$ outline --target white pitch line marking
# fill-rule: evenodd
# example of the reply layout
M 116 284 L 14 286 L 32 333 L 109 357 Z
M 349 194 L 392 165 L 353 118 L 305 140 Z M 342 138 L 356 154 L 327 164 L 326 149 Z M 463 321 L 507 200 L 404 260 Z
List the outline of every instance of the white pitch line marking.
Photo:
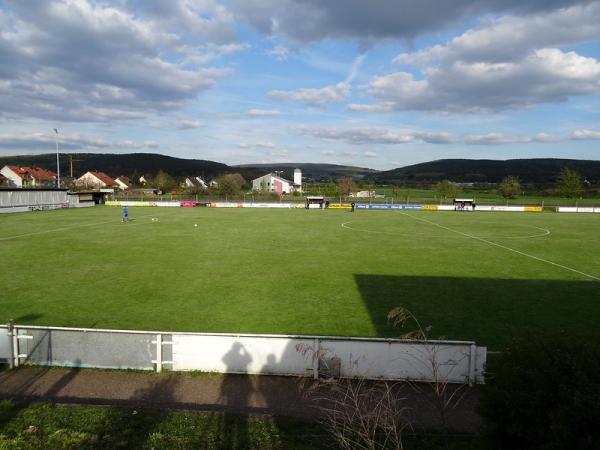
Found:
M 412 219 L 427 223 L 454 233 L 489 244 L 521 255 L 542 262 L 582 275 L 600 282 L 600 277 L 595 276 L 548 260 L 499 244 L 486 239 L 471 235 L 439 224 L 428 220 L 413 216 L 409 214 L 399 211 L 399 213 Z
M 492 238 L 507 239 L 529 239 L 547 236 L 551 234 L 550 230 L 544 228 L 528 225 L 524 225 L 524 226 L 536 229 L 541 231 L 542 233 L 530 235 L 520 236 L 492 236 Z M 395 236 L 408 236 L 403 233 L 398 233 L 386 231 L 376 230 L 371 230 L 356 228 L 348 225 L 356 220 L 352 220 L 341 224 L 341 227 L 349 230 L 367 233 L 378 234 L 383 234 Z M 412 236 L 409 238 L 413 239 L 417 238 L 421 239 L 444 238 L 448 238 L 443 236 L 430 236 L 416 237 Z
M 57 228 L 49 230 L 46 230 L 18 235 L 9 236 L 0 238 L 0 241 L 4 241 L 24 237 L 39 235 L 44 234 L 55 232 L 68 230 L 76 228 L 81 228 L 85 227 L 92 226 L 102 225 L 110 223 L 115 223 L 115 219 L 109 221 L 97 222 L 79 225 L 73 225 L 75 226 Z M 141 216 L 140 218 L 151 217 L 149 216 Z M 134 223 L 138 225 L 140 224 Z

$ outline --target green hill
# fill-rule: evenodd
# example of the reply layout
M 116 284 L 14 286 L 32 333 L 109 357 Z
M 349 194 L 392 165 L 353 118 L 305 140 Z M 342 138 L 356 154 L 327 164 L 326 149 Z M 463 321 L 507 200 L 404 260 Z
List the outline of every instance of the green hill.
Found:
M 375 183 L 390 184 L 417 183 L 435 182 L 444 179 L 459 182 L 495 183 L 500 181 L 508 175 L 518 176 L 522 183 L 549 184 L 555 184 L 563 167 L 567 167 L 576 171 L 591 182 L 600 181 L 600 161 L 564 159 L 530 159 L 492 160 L 443 159 L 375 173 L 370 177 Z
M 73 155 L 73 176 L 78 177 L 88 171 L 99 171 L 104 172 L 113 177 L 122 175 L 135 176 L 150 174 L 156 174 L 160 169 L 175 177 L 200 176 L 210 179 L 223 174 L 237 171 L 228 165 L 212 161 L 178 158 L 157 154 L 143 153 L 115 154 L 78 153 Z M 0 157 L 0 167 L 7 164 L 23 166 L 37 166 L 56 171 L 56 154 L 42 154 L 40 155 L 27 155 Z M 60 167 L 62 175 L 70 175 L 70 155 L 60 154 Z
M 213 161 L 179 158 L 163 155 L 147 153 L 116 154 L 78 153 L 73 155 L 61 154 L 61 175 L 66 176 L 70 174 L 70 156 L 73 156 L 74 176 L 78 177 L 89 170 L 102 171 L 113 177 L 124 175 L 132 177 L 143 175 L 153 175 L 162 170 L 177 178 L 188 176 L 201 176 L 210 180 L 222 174 L 240 172 L 248 181 L 269 172 L 281 171 L 283 177 L 292 180 L 294 168 L 301 168 L 304 180 L 325 182 L 347 177 L 359 180 L 365 179 L 378 184 L 404 184 L 427 185 L 445 178 L 457 182 L 496 183 L 509 175 L 518 176 L 523 184 L 550 185 L 556 183 L 562 168 L 567 167 L 577 172 L 594 184 L 600 183 L 600 161 L 564 159 L 532 159 L 492 160 L 446 159 L 417 164 L 386 171 L 378 171 L 366 168 L 332 164 L 298 163 L 248 164 L 232 166 Z M 56 154 L 42 154 L 0 157 L 0 168 L 6 164 L 37 166 L 56 171 Z
M 280 164 L 249 164 L 234 166 L 244 171 L 250 171 L 258 176 L 271 172 L 281 171 L 283 177 L 292 180 L 294 169 L 299 168 L 302 170 L 302 175 L 305 180 L 320 181 L 329 181 L 347 177 L 355 179 L 361 179 L 378 172 L 372 169 L 350 166 L 330 164 L 304 163 L 282 163 Z
M 65 176 L 70 175 L 70 157 L 73 157 L 73 176 L 78 177 L 88 171 L 102 171 L 113 177 L 124 175 L 135 177 L 148 174 L 152 175 L 162 170 L 175 177 L 200 176 L 209 179 L 228 173 L 240 172 L 248 181 L 269 172 L 282 171 L 282 176 L 292 179 L 294 168 L 301 168 L 305 179 L 327 181 L 347 177 L 359 179 L 376 172 L 375 170 L 348 166 L 329 164 L 299 164 L 295 163 L 283 164 L 254 164 L 231 166 L 213 161 L 178 158 L 164 155 L 147 153 L 117 154 L 79 153 L 71 155 L 60 154 L 61 175 Z M 24 166 L 37 166 L 56 171 L 56 154 L 42 154 L 40 155 L 24 155 L 0 157 L 0 168 L 6 164 Z

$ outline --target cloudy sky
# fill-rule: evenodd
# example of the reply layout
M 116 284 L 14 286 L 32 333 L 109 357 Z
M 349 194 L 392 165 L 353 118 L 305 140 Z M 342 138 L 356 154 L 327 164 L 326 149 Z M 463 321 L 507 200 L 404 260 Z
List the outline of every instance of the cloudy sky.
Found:
M 105 0 L 0 0 L 0 155 L 54 152 L 55 127 L 62 152 L 149 152 L 235 164 L 273 162 L 324 162 L 385 169 L 441 158 L 484 158 L 555 157 L 600 159 L 600 1 L 539 0 Z

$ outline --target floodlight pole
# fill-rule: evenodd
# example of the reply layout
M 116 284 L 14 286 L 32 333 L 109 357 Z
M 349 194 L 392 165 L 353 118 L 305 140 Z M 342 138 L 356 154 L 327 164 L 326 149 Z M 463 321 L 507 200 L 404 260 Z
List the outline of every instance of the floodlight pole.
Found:
M 56 151 L 57 171 L 57 188 L 60 188 L 60 173 L 59 158 L 58 139 L 58 129 L 54 127 L 55 137 Z

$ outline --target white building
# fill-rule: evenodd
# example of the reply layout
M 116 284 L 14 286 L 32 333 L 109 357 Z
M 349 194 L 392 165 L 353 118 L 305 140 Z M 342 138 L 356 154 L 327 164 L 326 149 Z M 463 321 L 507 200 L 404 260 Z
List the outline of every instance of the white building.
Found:
M 274 192 L 280 194 L 288 194 L 294 192 L 294 186 L 292 182 L 276 175 L 272 172 L 261 177 L 252 180 L 252 189 L 256 191 L 265 191 Z
M 294 171 L 294 187 L 296 192 L 302 192 L 302 173 L 301 169 L 297 168 Z
M 196 188 L 207 189 L 208 185 L 202 178 L 198 177 L 187 177 L 185 180 L 185 187 L 188 188 Z
M 122 190 L 130 189 L 132 186 L 131 180 L 128 177 L 124 176 L 120 176 L 114 180 L 117 184 L 118 187 Z
M 359 191 L 355 193 L 350 193 L 348 197 L 366 198 L 376 197 L 375 191 Z
M 279 194 L 289 194 L 295 192 L 302 192 L 302 174 L 301 169 L 294 169 L 294 181 L 292 182 L 281 177 L 273 173 L 270 173 L 256 179 L 252 180 L 252 189 L 256 191 L 266 191 L 275 192 Z

